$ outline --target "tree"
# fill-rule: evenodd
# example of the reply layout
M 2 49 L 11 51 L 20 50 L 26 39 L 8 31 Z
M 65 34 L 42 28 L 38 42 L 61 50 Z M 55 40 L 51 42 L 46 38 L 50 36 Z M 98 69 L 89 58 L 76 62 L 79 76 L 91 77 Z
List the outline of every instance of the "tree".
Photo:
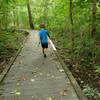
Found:
M 70 0 L 70 7 L 69 12 L 70 16 L 71 28 L 71 39 L 72 43 L 71 50 L 71 58 L 72 62 L 71 60 L 71 65 L 73 65 L 73 54 L 74 50 L 73 52 L 74 44 L 74 33 L 73 24 L 74 26 L 73 20 L 72 7 L 72 1 L 74 0 Z
M 94 37 L 95 37 L 96 33 L 96 0 L 93 0 L 92 3 L 92 25 L 91 36 Z
M 30 4 L 29 0 L 28 0 L 27 5 L 28 12 L 29 18 L 29 22 L 31 30 L 32 29 L 34 29 L 34 25 L 32 20 L 32 16 L 31 11 Z

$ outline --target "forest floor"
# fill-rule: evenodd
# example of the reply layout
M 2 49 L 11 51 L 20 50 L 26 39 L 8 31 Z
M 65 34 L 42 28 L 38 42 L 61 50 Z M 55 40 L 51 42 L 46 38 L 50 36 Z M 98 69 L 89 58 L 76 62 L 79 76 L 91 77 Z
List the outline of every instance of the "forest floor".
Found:
M 85 88 L 83 87 L 87 85 L 85 84 L 87 84 L 92 87 L 97 88 L 99 91 L 100 89 L 100 82 L 99 77 L 100 79 L 100 74 L 96 72 L 95 73 L 95 69 L 92 69 L 84 70 L 80 68 L 74 69 L 75 68 L 71 68 L 69 67 L 73 74 L 76 78 L 77 82 L 79 83 L 82 88 Z
M 70 71 L 74 74 L 73 75 L 76 79 L 78 83 L 82 89 L 83 90 L 87 90 L 85 92 L 88 98 L 91 98 L 88 100 L 99 100 L 100 98 L 100 73 L 97 73 L 95 70 L 97 69 L 88 69 L 84 70 L 80 68 L 74 69 L 76 68 L 69 67 Z
M 82 89 L 86 94 L 89 99 L 90 100 L 99 100 L 100 98 L 100 73 L 96 72 L 96 69 L 95 68 L 91 68 L 83 69 L 82 67 L 78 67 L 71 65 L 71 59 L 67 57 L 65 57 L 66 53 L 69 53 L 67 52 L 63 52 L 66 50 L 64 50 L 59 47 L 57 48 L 59 48 L 58 51 L 61 56 L 63 60 L 70 70 L 75 78 Z M 57 43 L 56 45 L 58 46 Z

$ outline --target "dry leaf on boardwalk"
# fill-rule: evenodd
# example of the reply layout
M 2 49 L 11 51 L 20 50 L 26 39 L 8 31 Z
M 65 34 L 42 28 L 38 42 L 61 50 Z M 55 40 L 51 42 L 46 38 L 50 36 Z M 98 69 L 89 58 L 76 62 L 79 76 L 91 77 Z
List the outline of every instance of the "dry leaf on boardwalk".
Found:
M 10 92 L 10 94 L 21 95 L 21 92 L 20 92 L 16 90 L 12 91 L 14 92 Z
M 14 66 L 15 65 L 12 65 L 12 69 Z
M 35 75 L 37 75 L 39 73 L 39 69 L 37 68 L 36 68 L 32 70 L 32 74 Z
M 46 97 L 46 100 L 52 100 L 52 97 Z
M 32 73 L 32 74 L 36 74 L 37 72 L 37 70 L 33 70 Z
M 55 76 L 53 75 L 50 77 L 55 78 Z
M 17 86 L 21 85 L 19 84 L 21 83 L 17 83 Z
M 64 69 L 59 69 L 59 72 L 62 72 L 60 73 L 64 72 Z
M 31 97 L 34 98 L 34 96 Z
M 63 90 L 62 92 L 61 90 L 59 94 L 62 96 L 66 96 L 67 94 L 67 90 Z
M 19 63 L 20 64 L 24 63 L 20 60 Z
M 38 76 L 34 75 L 35 78 Z
M 33 82 L 36 80 L 34 79 L 29 80 L 32 82 Z
M 34 97 L 34 100 L 39 100 L 41 99 L 37 96 L 38 97 Z
M 10 94 L 14 94 L 18 91 L 17 90 L 13 90 L 15 91 L 10 92 Z
M 27 79 L 26 75 L 23 75 L 20 79 L 19 81 L 26 81 Z
M 22 79 L 24 82 L 27 78 L 26 77 L 22 77 Z
M 42 74 L 44 73 L 39 73 L 40 76 L 44 75 Z
M 14 94 L 18 95 L 21 95 L 21 92 L 17 92 Z

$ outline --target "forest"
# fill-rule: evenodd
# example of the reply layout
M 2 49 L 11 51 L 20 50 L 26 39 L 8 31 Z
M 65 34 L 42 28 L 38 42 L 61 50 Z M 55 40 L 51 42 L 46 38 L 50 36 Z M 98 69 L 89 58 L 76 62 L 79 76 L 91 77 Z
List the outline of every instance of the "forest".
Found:
M 84 93 L 88 98 L 90 100 L 100 100 L 100 0 L 0 0 L 0 71 L 1 73 L 4 68 L 1 66 L 2 62 L 6 62 L 9 61 L 14 54 L 19 48 L 24 38 L 28 35 L 27 33 L 18 31 L 20 29 L 26 29 L 39 30 L 39 24 L 43 22 L 44 23 L 46 24 L 46 29 L 49 31 L 51 38 L 56 46 L 57 49 L 61 57 L 70 70 L 80 86 Z

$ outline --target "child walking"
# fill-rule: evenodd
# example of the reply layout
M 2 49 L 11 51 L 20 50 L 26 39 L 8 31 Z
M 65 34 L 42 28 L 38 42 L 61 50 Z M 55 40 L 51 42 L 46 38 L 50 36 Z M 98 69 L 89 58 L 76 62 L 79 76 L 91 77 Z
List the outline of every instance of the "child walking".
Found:
M 43 23 L 40 24 L 39 39 L 39 45 L 41 42 L 42 50 L 44 57 L 47 57 L 46 53 L 48 46 L 48 42 L 49 38 L 47 37 L 50 37 L 47 30 L 45 28 L 45 24 Z

